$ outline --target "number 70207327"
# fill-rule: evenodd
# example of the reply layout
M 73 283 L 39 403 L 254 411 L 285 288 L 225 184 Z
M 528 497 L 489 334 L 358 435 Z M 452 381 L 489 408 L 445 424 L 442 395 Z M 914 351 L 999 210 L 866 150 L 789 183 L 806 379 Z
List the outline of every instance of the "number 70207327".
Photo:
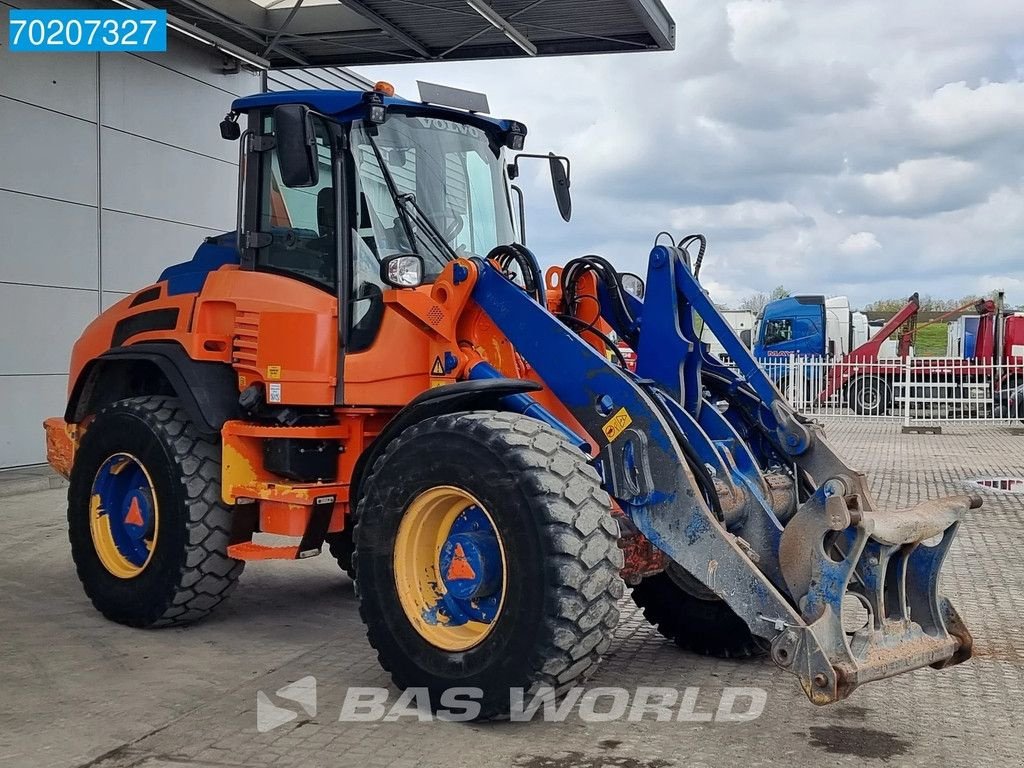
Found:
M 166 28 L 166 12 L 158 10 L 135 11 L 123 10 L 32 10 L 10 9 L 8 42 L 11 52 L 106 51 L 165 51 L 167 43 Z

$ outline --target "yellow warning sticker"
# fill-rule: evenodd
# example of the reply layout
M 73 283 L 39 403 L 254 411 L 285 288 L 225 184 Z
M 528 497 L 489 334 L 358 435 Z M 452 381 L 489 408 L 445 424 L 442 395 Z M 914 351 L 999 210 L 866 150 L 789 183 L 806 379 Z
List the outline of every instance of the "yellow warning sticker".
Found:
M 431 369 L 431 376 L 444 376 L 446 372 L 440 356 L 436 356 Z
M 447 379 L 436 379 L 432 378 L 430 381 L 430 387 L 431 389 L 443 386 L 453 382 Z
M 247 384 L 247 380 L 246 376 L 242 375 L 239 375 L 238 379 L 240 388 L 246 388 Z
M 282 375 L 282 370 L 281 366 L 277 365 L 267 365 L 267 379 L 280 379 Z
M 632 424 L 632 418 L 624 407 L 617 412 L 606 422 L 602 428 L 603 433 L 609 442 L 613 441 L 627 428 Z

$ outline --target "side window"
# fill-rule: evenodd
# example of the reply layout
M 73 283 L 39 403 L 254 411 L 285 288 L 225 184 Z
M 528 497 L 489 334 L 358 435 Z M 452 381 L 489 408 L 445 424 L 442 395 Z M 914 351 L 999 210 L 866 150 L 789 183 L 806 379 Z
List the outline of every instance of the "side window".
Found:
M 290 272 L 334 290 L 337 279 L 335 194 L 332 177 L 332 156 L 330 128 L 321 118 L 314 118 L 320 164 L 318 184 L 314 187 L 289 188 L 282 183 L 276 152 L 268 151 L 263 166 L 259 222 L 260 232 L 272 236 L 270 245 L 261 249 L 256 264 L 276 270 Z M 268 115 L 264 121 L 264 132 L 273 132 L 272 118 Z
M 777 319 L 775 320 L 769 320 L 766 325 L 764 344 L 766 346 L 770 346 L 791 340 L 793 337 L 792 319 Z

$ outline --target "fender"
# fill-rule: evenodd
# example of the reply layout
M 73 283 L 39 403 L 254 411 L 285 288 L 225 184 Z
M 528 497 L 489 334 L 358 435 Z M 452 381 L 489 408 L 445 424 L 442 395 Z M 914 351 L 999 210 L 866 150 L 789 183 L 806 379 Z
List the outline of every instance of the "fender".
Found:
M 505 396 L 540 390 L 544 388 L 538 382 L 520 379 L 500 378 L 463 381 L 424 391 L 398 412 L 386 425 L 374 441 L 359 457 L 353 471 L 350 488 L 351 509 L 355 509 L 361 494 L 361 485 L 369 469 L 384 452 L 390 442 L 402 432 L 417 423 L 436 416 L 452 413 L 475 410 L 506 410 L 501 402 Z
M 192 360 L 180 345 L 170 342 L 148 342 L 125 347 L 112 348 L 89 362 L 79 376 L 70 395 L 65 415 L 66 423 L 78 423 L 103 405 L 124 398 L 145 394 L 172 393 L 179 398 L 197 429 L 204 434 L 218 435 L 225 421 L 243 417 L 238 402 L 237 378 L 233 368 L 225 363 Z M 141 387 L 127 376 L 131 368 L 140 363 L 153 365 L 165 381 L 154 381 L 152 387 Z

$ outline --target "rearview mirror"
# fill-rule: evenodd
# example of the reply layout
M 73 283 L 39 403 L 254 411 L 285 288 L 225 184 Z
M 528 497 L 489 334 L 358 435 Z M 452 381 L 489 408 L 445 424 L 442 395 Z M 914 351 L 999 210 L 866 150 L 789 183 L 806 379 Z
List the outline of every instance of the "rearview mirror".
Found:
M 274 121 L 275 147 L 280 170 L 282 183 L 289 188 L 311 187 L 317 185 L 319 178 L 319 162 L 316 139 L 311 113 L 307 106 L 296 104 L 287 104 L 275 107 L 273 114 Z
M 570 184 L 568 174 L 568 159 L 559 157 L 552 153 L 548 156 L 555 198 L 559 212 L 564 221 L 568 222 L 571 218 L 572 206 L 569 188 Z
M 558 156 L 553 153 L 546 155 L 523 153 L 518 153 L 507 168 L 509 181 L 518 178 L 520 172 L 519 165 L 520 159 L 525 158 L 548 159 L 555 197 L 559 212 L 564 221 L 568 222 L 571 217 L 571 198 L 569 190 L 570 184 L 570 160 L 564 156 Z
M 620 278 L 621 285 L 624 291 L 639 300 L 643 300 L 645 291 L 645 285 L 643 279 L 637 275 L 632 273 L 621 273 Z

